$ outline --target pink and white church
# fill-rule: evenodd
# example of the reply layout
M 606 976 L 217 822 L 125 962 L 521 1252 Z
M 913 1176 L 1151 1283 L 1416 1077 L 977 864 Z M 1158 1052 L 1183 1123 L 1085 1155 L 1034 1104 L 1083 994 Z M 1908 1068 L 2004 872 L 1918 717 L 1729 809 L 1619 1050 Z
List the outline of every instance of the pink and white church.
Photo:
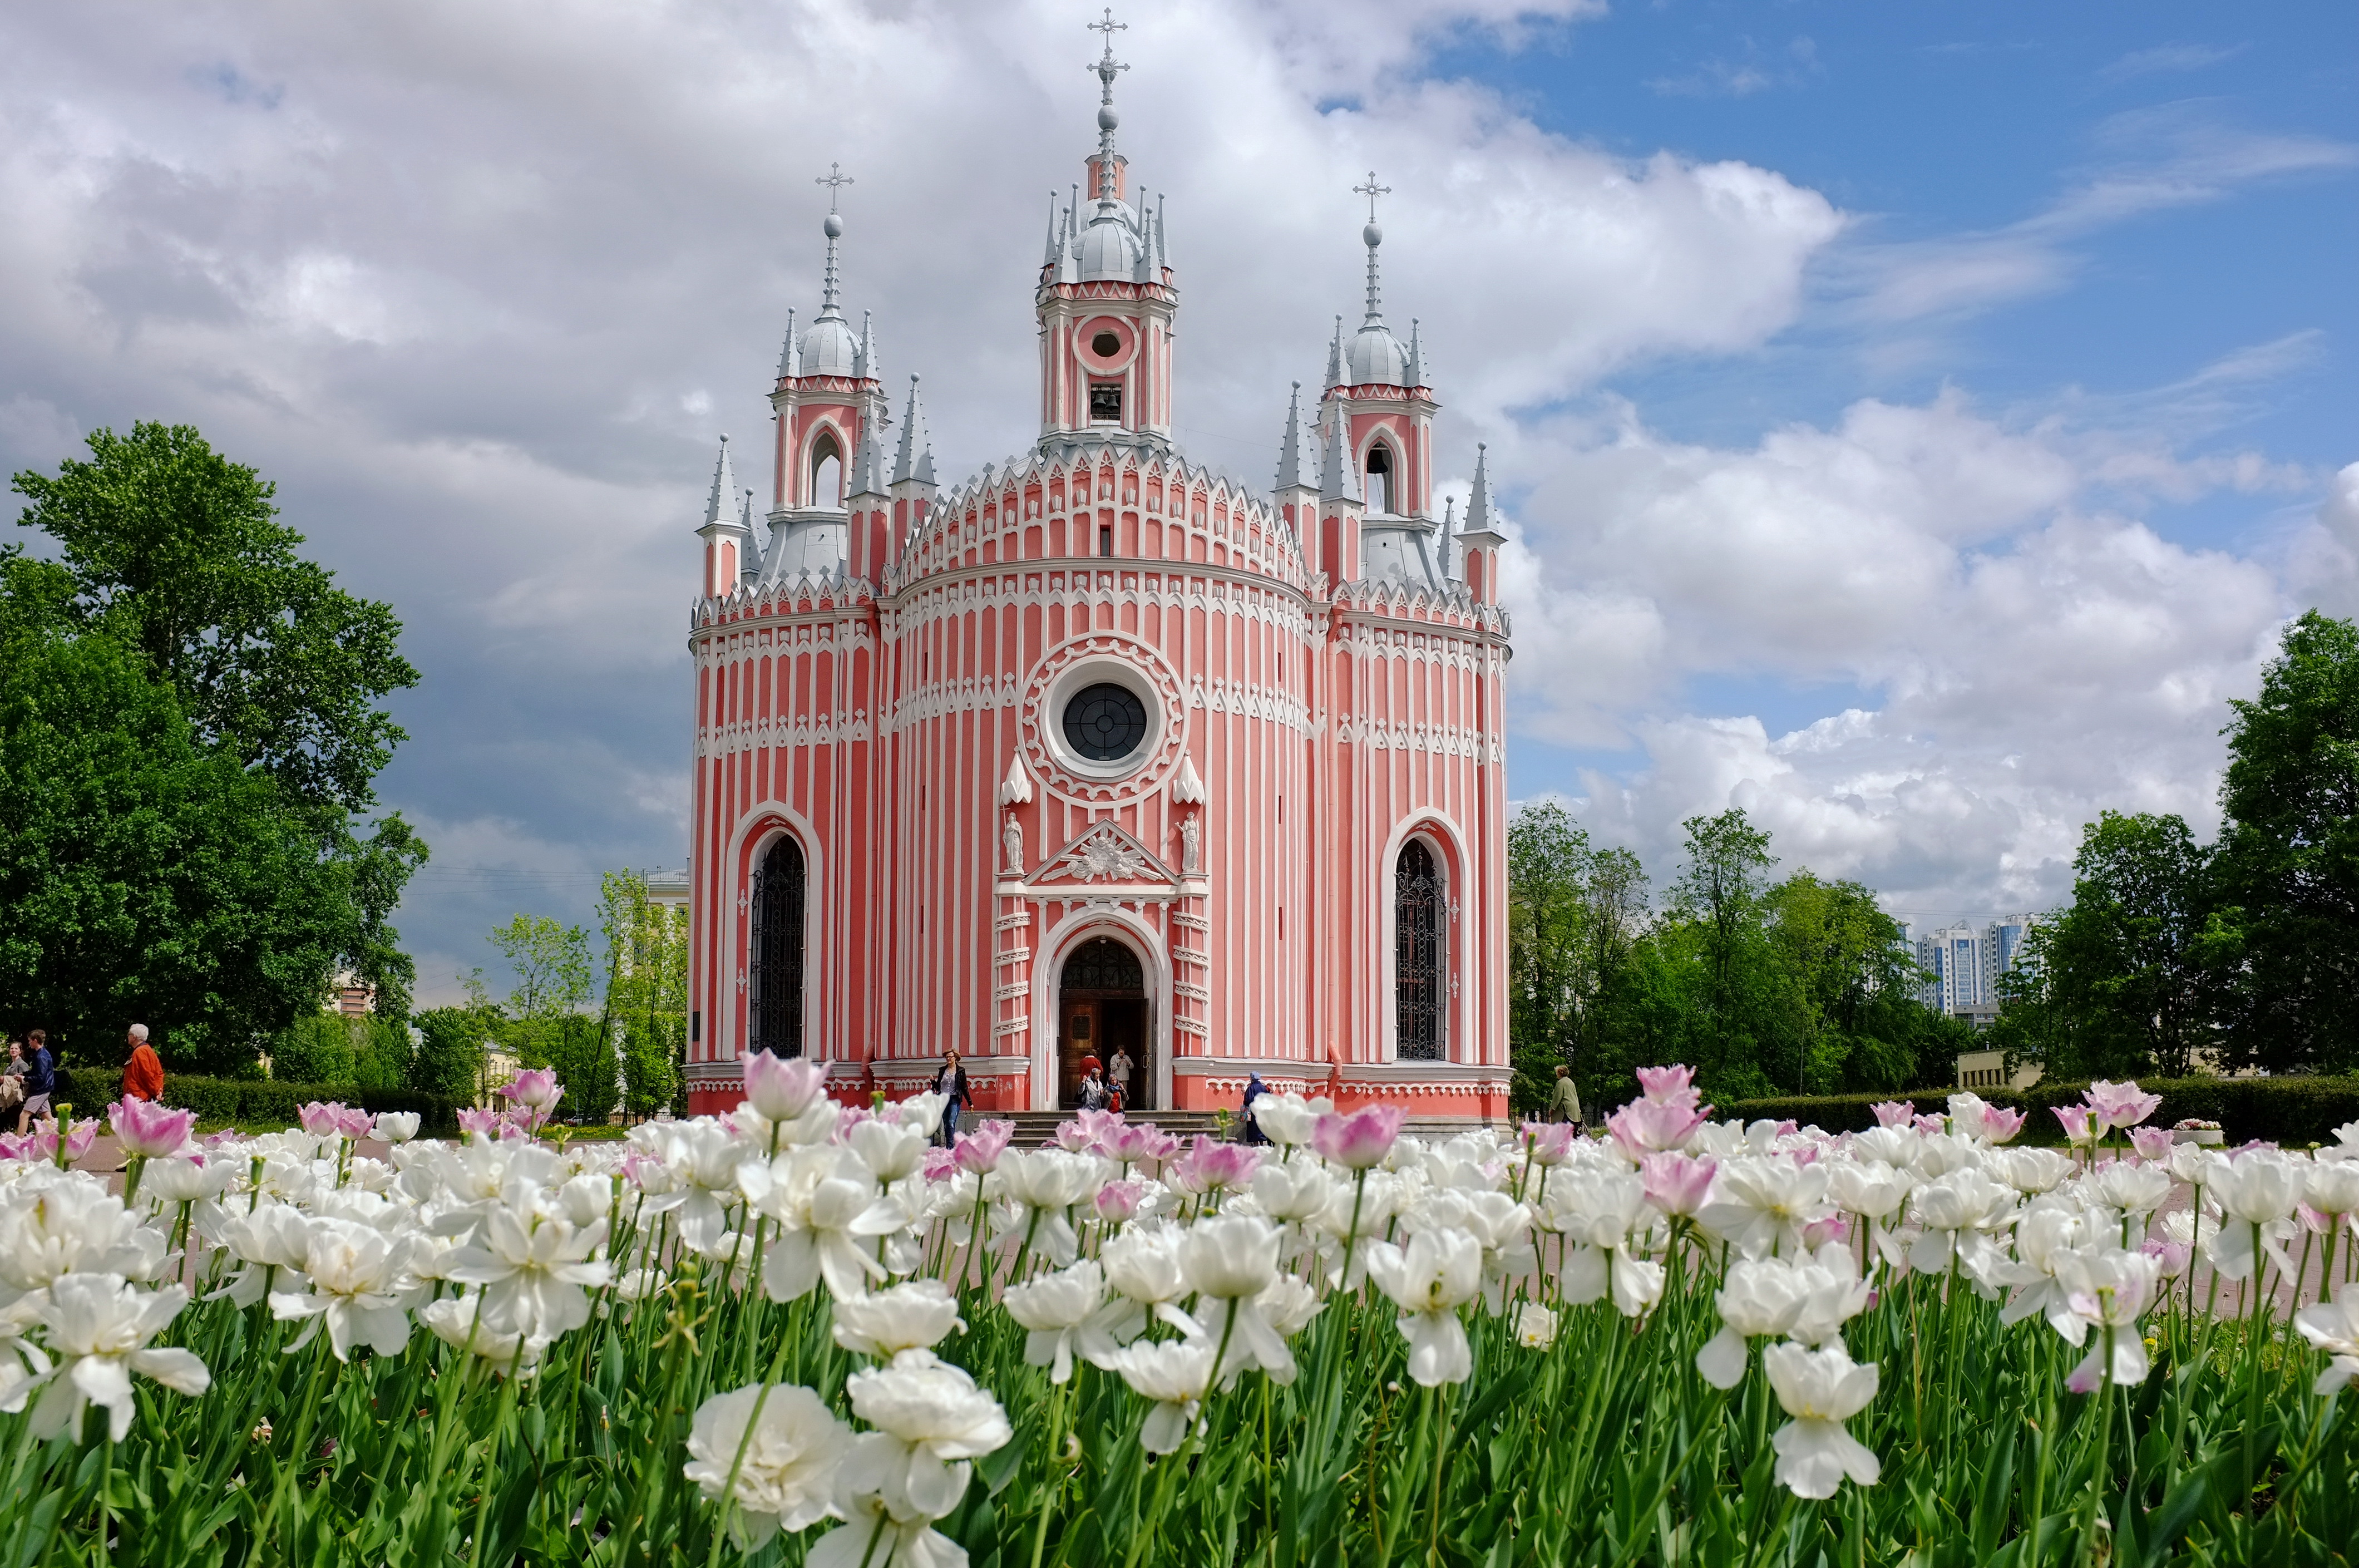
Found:
M 1083 1057 L 1129 1057 L 1132 1111 L 1234 1109 L 1249 1077 L 1352 1105 L 1391 1101 L 1421 1122 L 1505 1118 L 1508 1082 L 1504 674 L 1511 653 L 1487 475 L 1479 452 L 1465 517 L 1435 516 L 1434 395 L 1415 327 L 1404 345 L 1380 311 L 1373 176 L 1364 321 L 1336 334 L 1315 407 L 1294 391 L 1268 489 L 1189 461 L 1173 436 L 1178 287 L 1160 201 L 1148 205 L 1116 148 L 1111 47 L 1086 191 L 1052 217 L 1035 290 L 1039 344 L 1038 441 L 951 487 L 938 484 L 916 378 L 889 399 L 869 320 L 855 332 L 841 305 L 840 214 L 829 213 L 822 305 L 798 338 L 792 316 L 774 387 L 769 504 L 757 511 L 724 437 L 702 526 L 703 577 L 690 638 L 695 670 L 689 1084 L 694 1112 L 726 1110 L 740 1099 L 740 1056 L 760 1049 L 827 1062 L 840 1094 L 917 1092 L 957 1050 L 982 1112 L 1071 1107 Z

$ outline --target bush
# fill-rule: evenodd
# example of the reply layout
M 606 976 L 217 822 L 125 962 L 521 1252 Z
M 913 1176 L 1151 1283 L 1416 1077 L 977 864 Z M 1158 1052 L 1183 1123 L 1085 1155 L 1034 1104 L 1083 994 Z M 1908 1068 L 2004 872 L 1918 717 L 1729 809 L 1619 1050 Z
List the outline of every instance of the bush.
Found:
M 2162 1105 L 2147 1125 L 2167 1127 L 2188 1117 L 2219 1122 L 2228 1146 L 2260 1139 L 2292 1147 L 2333 1142 L 2336 1127 L 2359 1119 L 2359 1075 L 2327 1077 L 2283 1077 L 2261 1079 L 2200 1077 L 2140 1082 L 2147 1091 L 2162 1095 Z M 1861 1130 L 1875 1125 L 1872 1105 L 1886 1100 L 1914 1100 L 1920 1113 L 1936 1114 L 1944 1107 L 1950 1088 L 1899 1093 L 1768 1098 L 1736 1102 L 1722 1113 L 1743 1119 L 1790 1119 L 1831 1132 Z M 1987 1103 L 2027 1113 L 2026 1138 L 2041 1142 L 2058 1142 L 2061 1132 L 2051 1109 L 2080 1101 L 2085 1083 L 2041 1083 L 2023 1091 L 1997 1088 L 1976 1091 Z
M 201 1122 L 270 1127 L 297 1125 L 299 1106 L 316 1101 L 339 1101 L 371 1112 L 416 1112 L 420 1116 L 422 1135 L 456 1133 L 458 1110 L 470 1103 L 464 1099 L 406 1090 L 365 1088 L 349 1084 L 302 1083 L 168 1074 L 162 1099 L 167 1105 L 195 1111 Z M 119 1074 L 85 1070 L 79 1074 L 64 1070 L 59 1073 L 55 1099 L 73 1105 L 78 1116 L 103 1116 L 104 1106 L 120 1096 Z

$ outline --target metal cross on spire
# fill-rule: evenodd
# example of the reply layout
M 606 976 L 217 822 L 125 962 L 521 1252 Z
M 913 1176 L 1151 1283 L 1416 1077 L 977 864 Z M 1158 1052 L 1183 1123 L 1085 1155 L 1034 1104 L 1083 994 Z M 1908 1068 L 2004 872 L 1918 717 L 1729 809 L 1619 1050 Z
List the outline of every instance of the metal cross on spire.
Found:
M 814 182 L 831 189 L 831 209 L 822 224 L 827 240 L 821 320 L 840 319 L 838 256 L 837 243 L 844 230 L 843 221 L 838 210 L 838 197 L 842 187 L 855 182 L 853 179 L 841 173 L 840 163 L 832 162 L 829 175 L 816 178 Z
M 841 173 L 840 163 L 832 161 L 830 174 L 822 177 L 816 177 L 814 182 L 831 189 L 831 212 L 836 212 L 838 196 L 841 187 L 856 182 L 853 177 L 844 176 Z
M 1390 192 L 1391 189 L 1379 183 L 1375 172 L 1371 170 L 1365 183 L 1353 187 L 1354 192 L 1367 196 L 1369 202 L 1369 220 L 1364 229 L 1364 240 L 1367 248 L 1366 318 L 1364 326 L 1381 321 L 1377 252 L 1382 240 L 1382 231 L 1375 220 L 1377 197 Z
M 1104 37 L 1104 48 L 1101 60 L 1089 67 L 1102 79 L 1102 101 L 1097 118 L 1102 134 L 1098 160 L 1098 199 L 1102 203 L 1114 201 L 1114 134 L 1118 123 L 1118 114 L 1113 105 L 1112 88 L 1117 73 L 1129 69 L 1127 64 L 1114 60 L 1112 49 L 1113 34 L 1128 27 L 1114 20 L 1109 6 L 1100 21 L 1085 24 L 1088 29 L 1101 32 Z
M 1112 50 L 1112 38 L 1114 31 L 1126 30 L 1129 25 L 1114 21 L 1110 7 L 1105 9 L 1102 19 L 1085 25 L 1087 29 L 1100 32 L 1104 35 L 1104 49 L 1102 60 L 1089 67 L 1100 75 L 1104 88 L 1104 102 L 1111 103 L 1111 87 L 1114 73 L 1130 68 L 1126 64 L 1115 61 Z

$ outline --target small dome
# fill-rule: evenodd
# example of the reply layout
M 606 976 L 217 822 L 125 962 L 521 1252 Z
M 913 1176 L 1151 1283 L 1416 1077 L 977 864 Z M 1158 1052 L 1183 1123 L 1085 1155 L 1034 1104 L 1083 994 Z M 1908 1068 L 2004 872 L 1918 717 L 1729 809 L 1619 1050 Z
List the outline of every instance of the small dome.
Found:
M 800 373 L 805 376 L 853 376 L 859 349 L 854 336 L 841 316 L 826 315 L 814 321 L 806 332 L 800 345 Z
M 1382 323 L 1371 322 L 1363 326 L 1347 345 L 1344 380 L 1347 385 L 1376 385 L 1405 386 L 1408 359 L 1407 350 Z
M 1078 279 L 1082 281 L 1114 279 L 1130 281 L 1133 278 L 1144 248 L 1126 204 L 1115 202 L 1110 213 L 1099 217 L 1083 229 L 1079 238 Z

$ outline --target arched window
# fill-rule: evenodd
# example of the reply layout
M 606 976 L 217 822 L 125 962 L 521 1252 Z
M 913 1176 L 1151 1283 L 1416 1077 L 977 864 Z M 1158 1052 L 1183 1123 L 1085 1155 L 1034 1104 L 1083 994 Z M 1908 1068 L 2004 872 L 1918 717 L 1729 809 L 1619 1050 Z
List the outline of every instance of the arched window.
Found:
M 1433 854 L 1422 839 L 1411 838 L 1402 847 L 1396 864 L 1395 909 L 1397 1055 L 1399 1060 L 1436 1061 L 1443 1058 L 1442 879 Z
M 1373 511 L 1388 515 L 1398 515 L 1396 501 L 1396 470 L 1390 448 L 1380 441 L 1370 448 L 1366 461 L 1366 503 Z
M 810 504 L 815 506 L 840 508 L 843 507 L 843 461 L 842 450 L 832 431 L 821 432 L 811 449 L 811 474 Z
M 782 1058 L 802 1055 L 806 860 L 797 842 L 783 835 L 757 861 L 749 896 L 750 923 L 747 973 L 748 1011 L 747 1052 L 766 1050 Z

